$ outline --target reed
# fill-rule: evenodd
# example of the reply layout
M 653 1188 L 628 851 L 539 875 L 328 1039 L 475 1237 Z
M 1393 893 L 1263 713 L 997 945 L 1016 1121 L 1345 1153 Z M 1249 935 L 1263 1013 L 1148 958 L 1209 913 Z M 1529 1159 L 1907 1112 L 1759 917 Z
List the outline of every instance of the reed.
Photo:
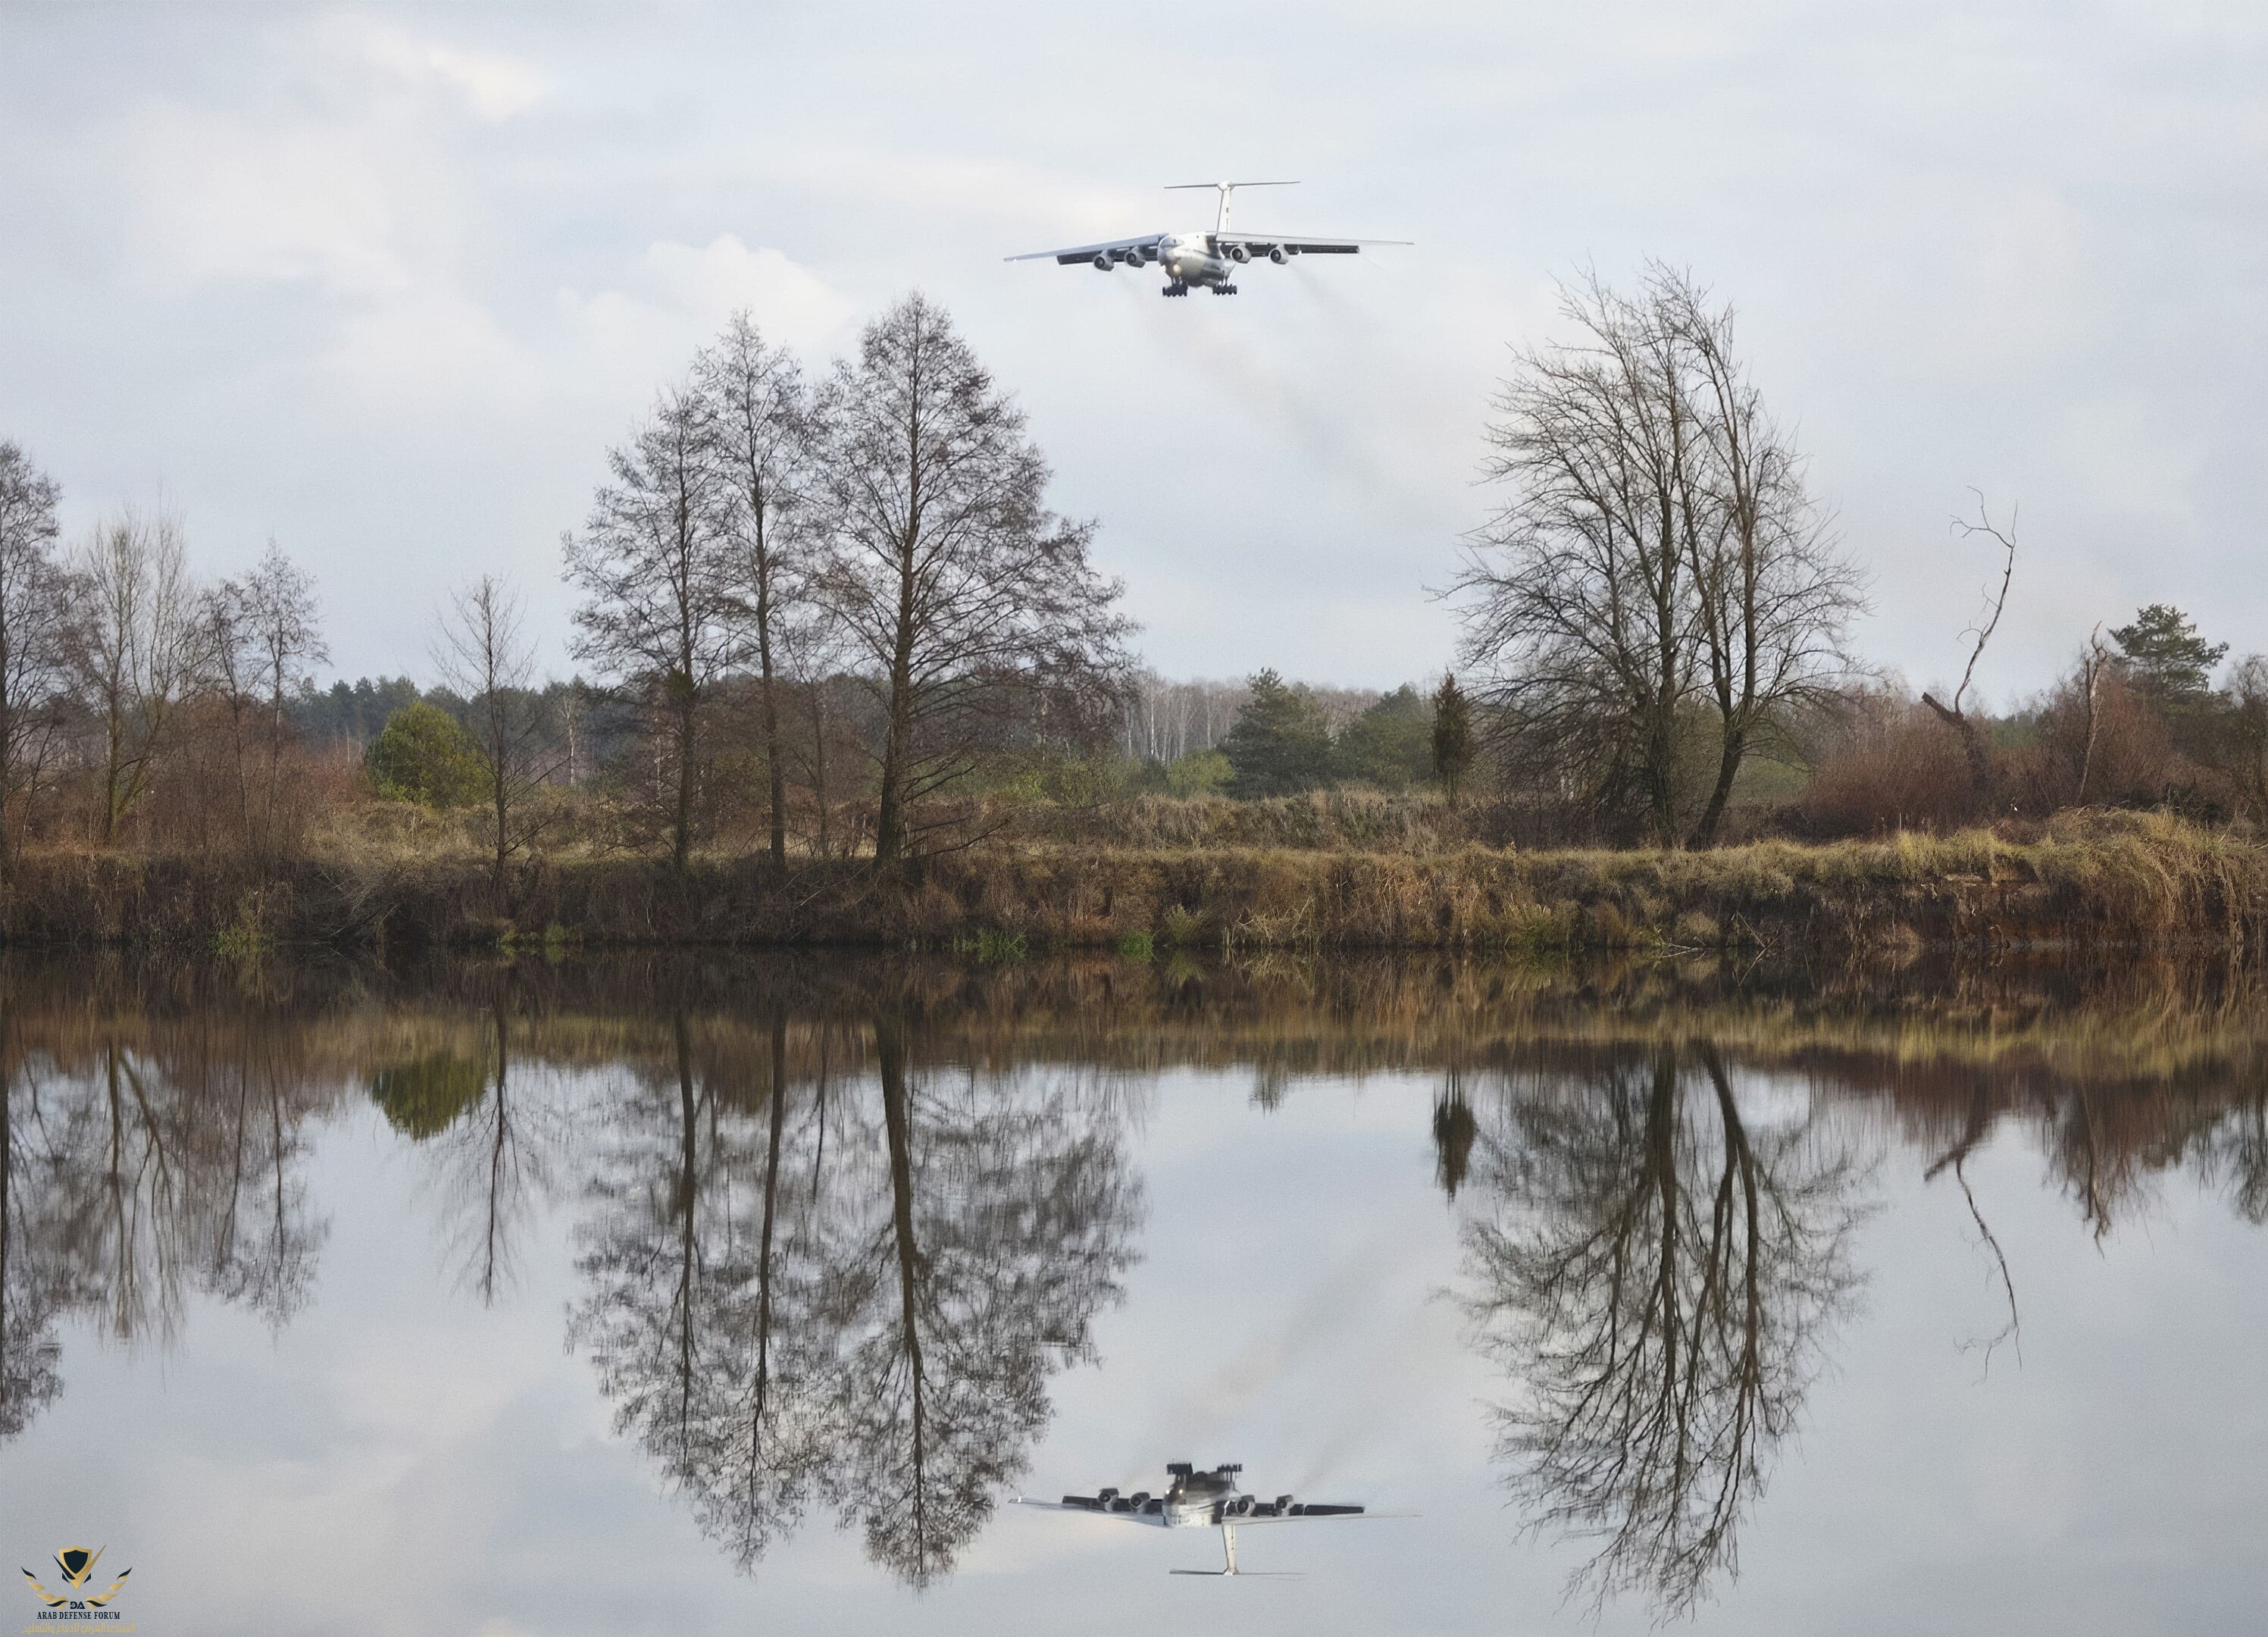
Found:
M 1932 947 L 2197 946 L 2257 948 L 2268 940 L 2268 846 L 2163 815 L 2088 814 L 2064 815 L 2027 837 L 1978 830 L 1812 844 L 1773 839 L 1703 852 L 1509 851 L 1469 844 L 1433 852 L 993 844 L 887 874 L 864 860 L 795 860 L 784 868 L 750 856 L 699 858 L 682 874 L 623 853 L 547 859 L 516 871 L 507 903 L 494 903 L 481 860 L 472 853 L 313 856 L 264 871 L 231 859 L 76 853 L 23 859 L 0 927 L 15 944 L 196 948 L 320 945 L 350 949 L 491 946 L 538 940 L 611 947 L 824 945 L 979 950 L 1108 949 L 1146 936 L 1153 948 L 1197 953 L 1381 949 L 1499 952 L 1544 963 L 1580 951 L 1904 954 Z

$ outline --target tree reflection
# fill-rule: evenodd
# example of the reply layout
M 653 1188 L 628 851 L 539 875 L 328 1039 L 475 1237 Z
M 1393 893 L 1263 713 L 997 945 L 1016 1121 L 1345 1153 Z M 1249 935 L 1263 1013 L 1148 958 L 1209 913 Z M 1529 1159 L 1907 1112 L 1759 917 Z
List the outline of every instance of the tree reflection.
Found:
M 1089 1353 L 1093 1316 L 1117 1296 L 1137 1207 L 1115 1117 L 1051 1082 L 920 1072 L 911 1065 L 902 1021 L 887 1015 L 873 1024 L 873 1075 L 847 1085 L 789 1079 L 784 1021 L 774 1021 L 763 1073 L 727 1061 L 701 1074 L 685 1019 L 675 1021 L 674 1074 L 640 1088 L 600 1169 L 581 1269 L 590 1288 L 573 1324 L 618 1417 L 688 1497 L 699 1523 L 747 1569 L 816 1502 L 861 1530 L 871 1558 L 917 1588 L 946 1573 L 990 1515 L 996 1490 L 1021 1472 L 1049 1414 L 1049 1375 Z
M 0 1437 L 19 1431 L 61 1391 L 55 1326 L 69 1314 L 92 1315 L 114 1340 L 129 1346 L 174 1339 L 188 1294 L 202 1292 L 251 1309 L 279 1329 L 306 1304 L 327 1224 L 314 1214 L 305 1187 L 303 1125 L 312 1102 L 307 1077 L 276 1047 L 273 1035 L 256 1029 L 172 1040 L 162 1052 L 113 1032 L 64 1064 L 0 1038 L 0 1117 L 4 1117 L 4 1161 L 0 1161 Z
M 1472 1188 L 1492 1211 L 1466 1228 L 1467 1307 L 1480 1349 L 1517 1384 L 1515 1399 L 1493 1412 L 1508 1484 L 1535 1524 L 1599 1543 L 1573 1582 L 1598 1596 L 1643 1589 L 1668 1616 L 1690 1611 L 1719 1571 L 1736 1572 L 1737 1527 L 1764 1486 L 1777 1443 L 1790 1431 L 1820 1361 L 1828 1326 L 1856 1286 L 1848 1255 L 1859 1172 L 1849 1154 L 1808 1119 L 1760 1128 L 1743 1115 L 1716 1051 L 1668 1044 L 1580 1073 L 1515 1080 L 1476 1141 Z
M 509 982 L 500 981 L 482 1020 L 488 1050 L 478 1058 L 446 1050 L 379 1071 L 371 1080 L 371 1095 L 394 1129 L 417 1143 L 435 1169 L 440 1215 L 460 1285 L 491 1306 L 513 1281 L 519 1239 L 537 1208 L 551 1198 L 556 1158 L 564 1142 L 569 1117 L 556 1099 L 524 1086 L 525 1070 L 514 1057 L 512 996 Z
M 61 1393 L 60 1345 L 53 1331 L 57 1311 L 68 1298 L 54 1276 L 56 1270 L 37 1253 L 47 1238 L 34 1213 L 40 1198 L 25 1173 L 35 1132 L 19 1129 L 18 1083 L 24 1076 L 14 1069 L 6 1040 L 8 1019 L 0 1012 L 0 1443 L 18 1434 Z

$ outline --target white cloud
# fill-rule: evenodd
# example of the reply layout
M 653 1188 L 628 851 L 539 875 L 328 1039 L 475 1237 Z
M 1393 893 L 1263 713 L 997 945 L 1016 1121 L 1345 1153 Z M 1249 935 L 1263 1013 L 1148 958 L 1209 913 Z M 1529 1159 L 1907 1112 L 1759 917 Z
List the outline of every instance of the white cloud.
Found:
M 180 107 L 158 107 L 143 115 L 128 140 L 135 159 L 135 282 L 175 293 L 213 280 L 312 281 L 335 292 L 367 295 L 400 291 L 410 281 L 399 232 L 405 216 L 438 203 L 419 192 L 372 133 L 346 126 L 269 122 Z
M 674 241 L 655 241 L 625 270 L 624 287 L 585 296 L 571 290 L 559 292 L 558 306 L 596 363 L 611 373 L 650 385 L 681 369 L 689 353 L 711 337 L 733 312 L 746 307 L 768 339 L 800 350 L 821 346 L 836 336 L 856 309 L 854 301 L 774 247 L 748 248 L 738 237 L 726 233 L 699 247 Z
M 526 111 L 543 96 L 549 85 L 545 76 L 529 64 L 504 55 L 431 42 L 396 28 L 357 23 L 342 29 L 345 50 L 380 67 L 407 85 L 441 87 L 485 121 L 500 123 Z
M 425 52 L 425 59 L 432 70 L 458 88 L 476 113 L 485 119 L 500 122 L 525 111 L 541 97 L 545 89 L 544 77 L 531 68 L 506 57 L 433 46 Z

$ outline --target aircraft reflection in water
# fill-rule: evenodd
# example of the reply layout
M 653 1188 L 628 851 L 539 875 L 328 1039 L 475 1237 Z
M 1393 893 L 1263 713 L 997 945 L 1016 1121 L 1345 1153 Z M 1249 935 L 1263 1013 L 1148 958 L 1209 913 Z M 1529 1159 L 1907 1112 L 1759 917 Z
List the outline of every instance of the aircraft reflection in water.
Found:
M 331 1222 L 318 1145 L 382 1116 L 456 1282 L 484 1302 L 509 1297 L 520 1240 L 572 1235 L 571 1333 L 623 1430 L 707 1536 L 743 1571 L 818 1515 L 854 1528 L 877 1567 L 917 1587 L 946 1574 L 1024 1478 L 1049 1422 L 1055 1374 L 1097 1357 L 1094 1332 L 1138 1257 L 1143 1189 L 1125 1088 L 1167 1064 L 1262 1063 L 1268 1105 L 1299 1086 L 1268 1054 L 1296 1038 L 1313 1072 L 1380 1067 L 1382 1037 L 1403 1070 L 1484 1058 L 1454 1035 L 1430 1058 L 1409 1054 L 1403 1012 L 1222 972 L 1205 979 L 1227 998 L 1197 1026 L 1160 1011 L 1113 967 L 1109 1034 L 1079 974 L 1013 973 L 1014 1024 L 975 979 L 914 1005 L 856 974 L 774 1004 L 733 978 L 698 1013 L 660 976 L 642 986 L 597 968 L 498 975 L 483 1006 L 461 984 L 379 999 L 327 972 L 270 975 L 279 992 L 168 991 L 161 978 L 77 965 L 0 972 L 0 1445 L 23 1435 L 63 1392 L 67 1346 L 185 1346 L 195 1315 L 218 1304 L 254 1314 L 281 1337 L 312 1299 Z M 2214 992 L 2214 1002 L 2039 1007 L 2042 1070 L 2021 1078 L 1999 1066 L 2003 1013 L 1972 1043 L 1957 1017 L 1919 1063 L 1899 1012 L 1893 1051 L 1867 1046 L 1866 1019 L 1762 1046 L 1746 1013 L 1742 1073 L 1786 1066 L 1811 1076 L 1806 1106 L 1745 1107 L 1704 1011 L 1677 1014 L 1674 1037 L 1528 1043 L 1486 1074 L 1451 1072 L 1431 1119 L 1439 1181 L 1463 1217 L 1462 1294 L 1475 1348 L 1502 1375 L 1494 1454 L 1528 1521 L 1594 1543 L 1586 1583 L 1688 1610 L 1734 1567 L 1736 1543 L 1859 1287 L 1851 1252 L 1870 1189 L 1857 1137 L 1916 1144 L 1983 1224 L 1998 1202 L 1961 1167 L 1999 1131 L 2022 1132 L 2087 1231 L 2101 1239 L 2178 1172 L 2255 1225 L 2268 1219 L 2268 1013 Z M 1236 1489 L 1234 1468 L 1178 1472 L 1163 1495 L 1071 1497 L 1070 1508 L 1166 1527 L 1241 1528 L 1294 1515 Z M 1079 1018 L 1077 1051 L 1037 1032 L 1047 1018 Z
M 1222 1531 L 1226 1566 L 1220 1570 L 1173 1569 L 1174 1574 L 1224 1576 L 1256 1573 L 1239 1569 L 1235 1531 L 1239 1525 L 1395 1517 L 1410 1515 L 1368 1513 L 1363 1506 L 1301 1502 L 1286 1493 L 1267 1501 L 1239 1490 L 1235 1482 L 1242 1465 L 1231 1463 L 1201 1473 L 1189 1462 L 1168 1464 L 1169 1487 L 1160 1495 L 1140 1490 L 1125 1495 L 1115 1487 L 1105 1487 L 1093 1496 L 1066 1494 L 1058 1504 L 1019 1497 L 1019 1504 L 1051 1510 L 1082 1513 L 1160 1528 L 1219 1528 Z
M 571 1316 L 571 1337 L 592 1359 L 621 1431 L 636 1438 L 713 1539 L 746 1571 L 820 1509 L 862 1536 L 870 1560 L 917 1589 L 948 1574 L 1020 1475 L 1051 1414 L 1049 1384 L 1060 1369 L 1093 1357 L 1093 1319 L 1118 1301 L 1140 1207 L 1115 1095 L 1059 1074 L 939 1073 L 920 1062 L 905 1018 L 881 1014 L 859 1029 L 680 1017 L 666 1045 L 614 1092 L 589 1161 L 593 1211 L 579 1231 L 584 1296 Z

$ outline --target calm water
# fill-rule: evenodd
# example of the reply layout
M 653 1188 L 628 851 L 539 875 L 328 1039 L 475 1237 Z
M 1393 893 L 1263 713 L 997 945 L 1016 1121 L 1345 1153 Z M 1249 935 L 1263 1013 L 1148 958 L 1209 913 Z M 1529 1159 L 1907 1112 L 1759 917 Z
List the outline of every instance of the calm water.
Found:
M 1144 1632 L 1178 1620 L 1251 1633 L 1617 1631 L 2211 1633 L 2259 1629 L 2268 1599 L 2268 1007 L 2227 972 L 1852 974 L 1808 983 L 1659 968 L 1554 979 L 1477 966 L 895 965 L 812 960 L 234 972 L 18 965 L 0 974 L 7 1083 L 0 1541 L 52 1589 L 59 1549 L 103 1547 L 90 1590 L 132 1568 L 113 1607 L 145 1633 Z M 1241 1565 L 1300 1578 L 1177 1579 L 1221 1562 L 1219 1531 L 1149 1530 L 1004 1504 L 1012 1496 L 1162 1488 L 1175 1460 L 1242 1463 L 1248 1489 L 1421 1515 L 1241 1530 Z

